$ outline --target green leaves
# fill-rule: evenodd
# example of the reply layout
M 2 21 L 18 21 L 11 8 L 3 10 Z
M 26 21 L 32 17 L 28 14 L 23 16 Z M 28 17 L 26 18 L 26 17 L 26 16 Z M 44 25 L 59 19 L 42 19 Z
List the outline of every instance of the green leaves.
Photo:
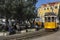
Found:
M 15 18 L 25 20 L 25 19 L 29 19 L 34 17 L 34 12 L 35 14 L 34 9 L 35 11 L 35 5 L 37 1 L 38 0 L 0 0 L 0 11 L 2 11 L 0 14 L 4 13 L 2 14 L 5 16 L 7 17 L 5 18 L 12 18 L 10 17 Z

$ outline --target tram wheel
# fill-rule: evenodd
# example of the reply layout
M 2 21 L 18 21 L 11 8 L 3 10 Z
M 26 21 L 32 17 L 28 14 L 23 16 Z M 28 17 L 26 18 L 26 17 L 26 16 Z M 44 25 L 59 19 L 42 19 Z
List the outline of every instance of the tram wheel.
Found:
M 59 27 L 55 28 L 57 29 L 53 29 L 53 31 L 58 31 Z
M 47 29 L 44 30 L 47 32 L 51 32 L 53 30 Z

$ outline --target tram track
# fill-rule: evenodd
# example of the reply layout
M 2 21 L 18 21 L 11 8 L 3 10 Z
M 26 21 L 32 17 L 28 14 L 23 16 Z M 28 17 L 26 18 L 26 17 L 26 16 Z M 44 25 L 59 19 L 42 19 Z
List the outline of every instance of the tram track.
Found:
M 49 35 L 56 33 L 57 32 L 44 32 L 46 31 L 39 33 L 28 38 L 25 38 L 29 40 L 35 38 L 41 37 Z

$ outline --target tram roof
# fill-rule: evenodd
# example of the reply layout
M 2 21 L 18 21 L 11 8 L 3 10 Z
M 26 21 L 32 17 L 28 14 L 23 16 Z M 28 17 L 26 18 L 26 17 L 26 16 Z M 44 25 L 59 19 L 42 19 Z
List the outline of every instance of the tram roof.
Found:
M 47 17 L 58 17 L 56 16 L 44 16 Z
M 53 12 L 48 12 L 50 13 L 45 13 L 44 17 L 45 16 L 55 16 L 57 15 Z

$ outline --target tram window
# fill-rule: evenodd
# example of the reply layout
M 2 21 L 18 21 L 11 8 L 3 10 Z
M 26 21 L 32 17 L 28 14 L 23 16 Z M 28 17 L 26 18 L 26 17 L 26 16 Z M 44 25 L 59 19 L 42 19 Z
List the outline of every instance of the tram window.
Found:
M 53 16 L 52 18 L 52 22 L 54 22 L 55 18 Z
M 47 22 L 47 17 L 45 17 L 45 22 Z
M 48 21 L 49 23 L 51 19 L 49 18 L 51 17 L 48 17 Z

